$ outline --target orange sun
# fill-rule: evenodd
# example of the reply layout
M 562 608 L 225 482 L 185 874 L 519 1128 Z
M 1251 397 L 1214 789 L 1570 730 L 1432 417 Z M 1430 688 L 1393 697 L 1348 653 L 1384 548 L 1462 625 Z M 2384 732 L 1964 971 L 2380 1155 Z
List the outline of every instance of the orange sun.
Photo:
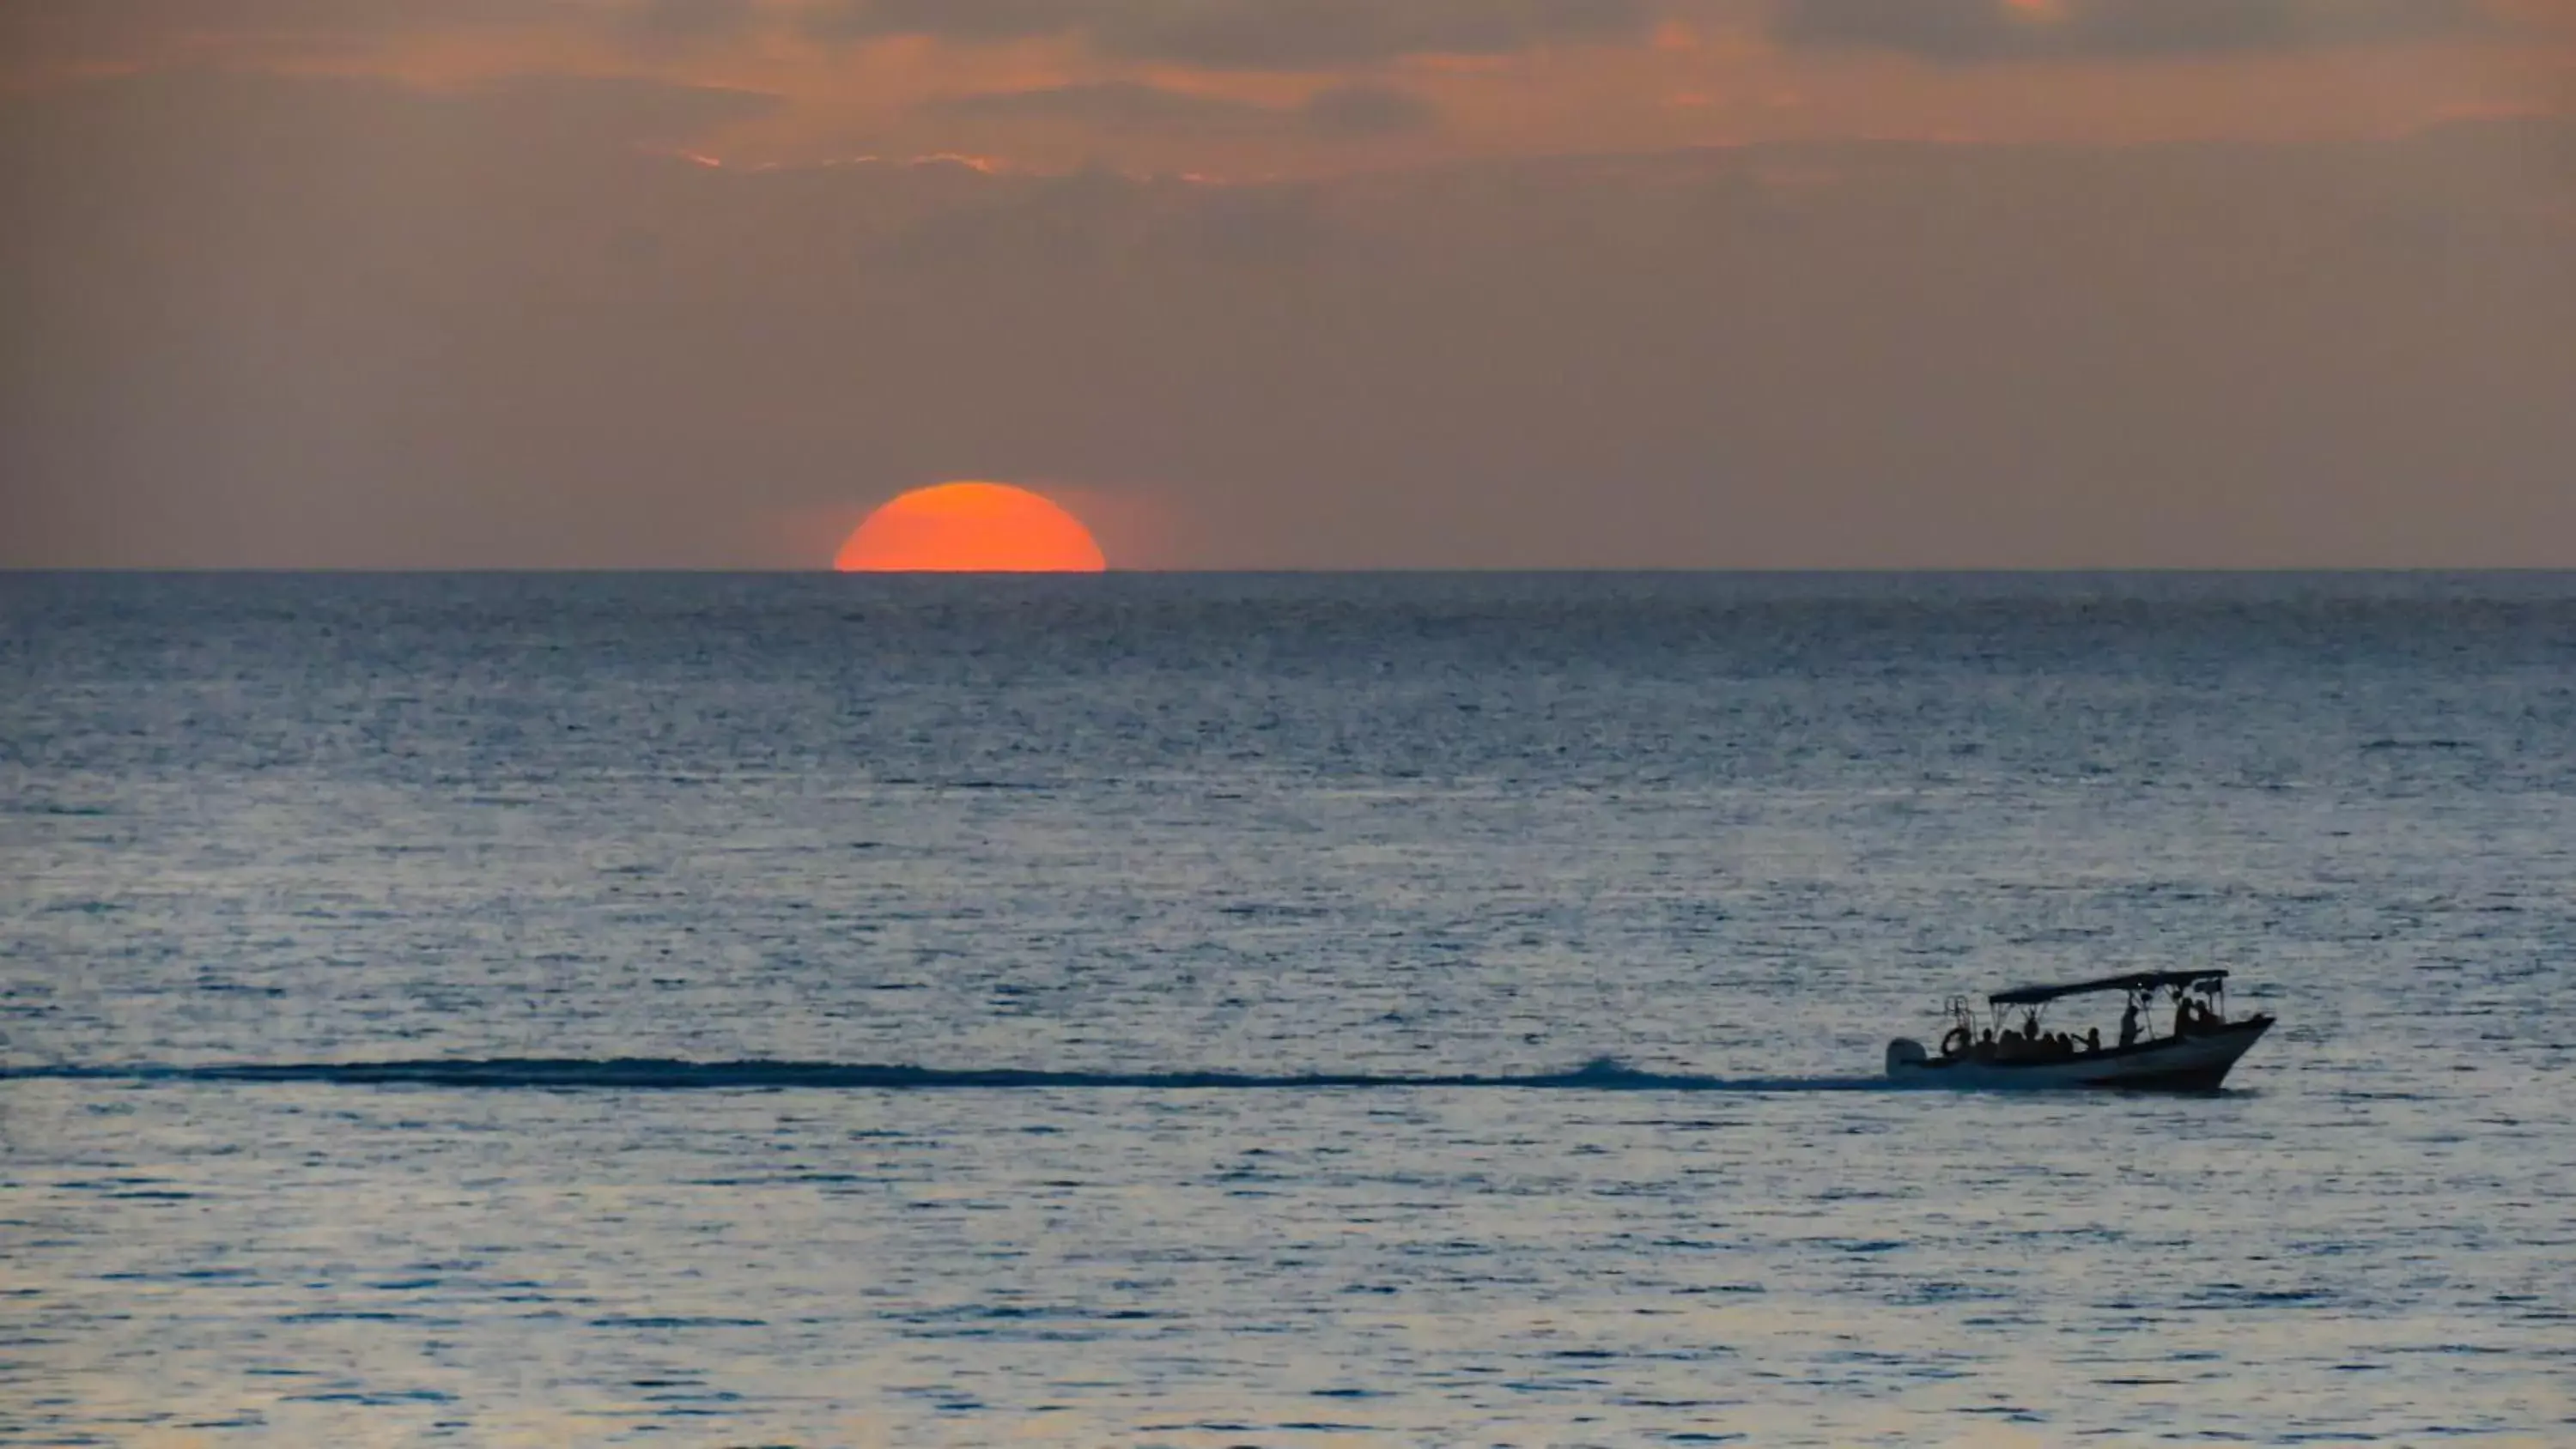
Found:
M 837 571 L 960 572 L 1100 572 L 1106 568 L 1106 558 L 1085 525 L 1059 505 L 1030 490 L 992 482 L 959 481 L 909 491 L 878 507 L 840 546 L 834 562 Z

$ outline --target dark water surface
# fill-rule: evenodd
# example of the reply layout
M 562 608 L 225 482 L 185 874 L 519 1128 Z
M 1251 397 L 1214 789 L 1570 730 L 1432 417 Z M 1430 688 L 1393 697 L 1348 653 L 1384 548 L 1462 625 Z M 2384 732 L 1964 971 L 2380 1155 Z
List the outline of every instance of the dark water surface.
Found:
M 2576 1442 L 2576 586 L 2576 577 L 1118 577 L 1072 580 L 14 575 L 0 591 L 0 1442 L 31 1444 L 1564 1445 Z M 1948 995 L 2127 968 L 2206 965 L 2283 1022 L 2215 1098 L 1889 1092 L 1880 1053 Z

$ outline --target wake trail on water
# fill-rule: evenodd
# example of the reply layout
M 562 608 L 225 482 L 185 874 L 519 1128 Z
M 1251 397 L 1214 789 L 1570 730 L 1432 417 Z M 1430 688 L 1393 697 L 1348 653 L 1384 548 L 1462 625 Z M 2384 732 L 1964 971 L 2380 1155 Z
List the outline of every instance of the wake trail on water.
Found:
M 19 1079 L 253 1084 L 398 1085 L 462 1089 L 621 1090 L 805 1089 L 926 1091 L 1127 1089 L 1148 1091 L 1453 1089 L 1768 1093 L 1891 1090 L 1900 1086 L 1884 1077 L 1724 1077 L 1642 1071 L 1605 1057 L 1566 1071 L 1513 1074 L 1387 1074 L 1356 1072 L 1261 1074 L 1212 1071 L 986 1069 L 760 1059 L 716 1062 L 645 1058 L 497 1058 L 219 1064 L 197 1065 L 0 1065 L 0 1081 Z

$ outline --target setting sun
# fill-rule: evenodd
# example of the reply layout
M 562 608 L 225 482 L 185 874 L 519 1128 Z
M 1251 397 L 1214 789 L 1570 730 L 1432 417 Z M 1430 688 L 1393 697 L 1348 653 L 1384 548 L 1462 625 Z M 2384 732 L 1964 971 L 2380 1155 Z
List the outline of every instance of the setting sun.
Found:
M 1101 572 L 1107 559 L 1087 528 L 1067 510 L 1033 491 L 998 483 L 962 480 L 907 492 L 877 508 L 840 546 L 833 566 L 843 572 Z

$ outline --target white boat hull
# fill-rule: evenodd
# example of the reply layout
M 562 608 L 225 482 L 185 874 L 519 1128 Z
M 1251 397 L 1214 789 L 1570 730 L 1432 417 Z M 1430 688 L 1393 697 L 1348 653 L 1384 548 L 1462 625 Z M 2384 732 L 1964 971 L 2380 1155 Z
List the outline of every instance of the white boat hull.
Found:
M 2274 1022 L 2271 1016 L 2260 1015 L 2187 1037 L 2171 1037 L 2055 1060 L 2002 1062 L 1932 1056 L 1910 1038 L 1891 1041 L 1886 1057 L 1889 1078 L 1916 1085 L 1978 1089 L 2099 1088 L 2103 1089 L 2204 1091 L 2218 1088 L 2233 1065 Z

